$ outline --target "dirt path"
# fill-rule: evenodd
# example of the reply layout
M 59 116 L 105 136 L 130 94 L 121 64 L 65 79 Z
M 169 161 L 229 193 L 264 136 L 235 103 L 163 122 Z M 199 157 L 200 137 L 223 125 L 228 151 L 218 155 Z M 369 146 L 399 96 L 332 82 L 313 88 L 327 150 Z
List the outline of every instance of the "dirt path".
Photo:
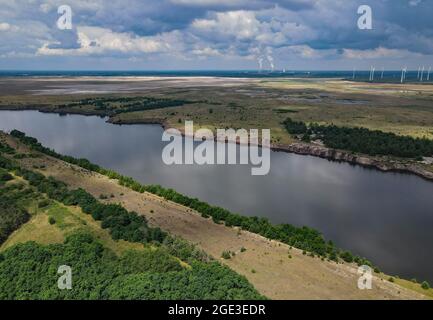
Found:
M 192 210 L 147 193 L 142 194 L 121 186 L 117 182 L 99 174 L 94 173 L 53 158 L 44 155 L 38 158 L 19 160 L 23 166 L 35 171 L 35 166 L 45 165 L 45 169 L 37 170 L 46 175 L 50 175 L 65 182 L 73 188 L 82 187 L 97 198 L 102 194 L 115 196 L 105 201 L 123 204 L 126 209 L 137 212 L 146 216 L 151 224 L 196 244 L 210 254 L 237 272 L 247 277 L 250 282 L 263 294 L 272 299 L 421 299 L 425 296 L 374 276 L 373 290 L 358 290 L 357 285 L 358 275 L 356 266 L 329 262 L 303 255 L 301 250 L 291 249 L 286 245 L 275 241 L 268 240 L 258 235 L 216 224 L 209 219 L 205 219 Z M 222 252 L 228 250 L 236 252 L 235 256 L 228 260 L 220 259 Z M 9 145 L 17 145 L 7 135 Z M 240 248 L 246 248 L 245 252 L 240 252 Z M 19 146 L 24 151 L 26 147 Z

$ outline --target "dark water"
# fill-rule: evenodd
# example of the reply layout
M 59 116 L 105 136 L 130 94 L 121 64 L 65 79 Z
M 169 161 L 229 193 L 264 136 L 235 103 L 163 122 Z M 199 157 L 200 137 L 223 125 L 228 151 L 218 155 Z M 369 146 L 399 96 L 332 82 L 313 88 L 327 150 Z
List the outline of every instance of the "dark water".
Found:
M 84 77 L 115 77 L 136 76 L 134 77 L 147 76 L 176 77 L 195 77 L 199 76 L 216 77 L 243 78 L 296 78 L 303 79 L 311 78 L 315 79 L 326 78 L 339 78 L 358 81 L 368 81 L 370 76 L 370 70 L 360 70 L 355 72 L 355 78 L 353 78 L 353 71 L 306 71 L 298 70 L 294 71 L 270 70 L 191 70 L 159 71 L 12 71 L 0 71 L 0 77 Z M 382 70 L 376 70 L 374 80 L 374 82 L 383 82 L 400 83 L 401 77 L 401 70 L 394 70 L 384 71 L 382 76 Z M 419 82 L 419 75 L 418 70 L 408 70 L 406 74 L 406 82 Z M 430 74 L 429 81 L 427 81 L 427 77 L 428 71 L 424 71 L 423 82 L 429 82 L 433 82 L 433 73 Z
M 298 226 L 305 225 L 318 229 L 329 239 L 333 240 L 338 246 L 368 258 L 388 273 L 433 282 L 433 183 L 411 175 L 392 173 L 384 173 L 343 163 L 337 163 L 313 157 L 271 152 L 271 170 L 268 176 L 251 176 L 249 165 L 223 165 L 207 166 L 189 165 L 167 166 L 162 162 L 161 155 L 165 143 L 161 141 L 162 128 L 155 125 L 129 125 L 119 126 L 108 124 L 101 118 L 73 115 L 61 116 L 30 111 L 0 111 L 0 129 L 8 131 L 15 128 L 37 138 L 46 146 L 53 148 L 59 153 L 86 158 L 98 164 L 135 178 L 145 184 L 159 184 L 176 189 L 180 192 L 246 215 L 255 215 L 267 217 L 275 223 L 290 223 Z

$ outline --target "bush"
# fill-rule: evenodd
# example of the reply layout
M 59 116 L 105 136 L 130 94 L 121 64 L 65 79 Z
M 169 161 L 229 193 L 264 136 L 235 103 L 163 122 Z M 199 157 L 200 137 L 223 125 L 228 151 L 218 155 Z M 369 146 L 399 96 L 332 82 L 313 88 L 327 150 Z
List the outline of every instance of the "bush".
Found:
M 49 223 L 50 225 L 54 225 L 56 222 L 55 218 L 51 217 L 49 217 Z
M 44 208 L 50 205 L 51 201 L 48 199 L 44 199 L 38 202 L 38 208 Z
M 349 263 L 352 263 L 354 260 L 353 256 L 350 252 L 346 251 L 345 251 L 341 253 L 340 252 L 340 256 L 345 262 Z
M 305 123 L 301 122 L 296 122 L 289 118 L 287 118 L 283 123 L 287 131 L 291 134 L 306 134 L 308 129 Z
M 222 256 L 220 256 L 224 259 L 229 259 L 231 258 L 231 254 L 230 251 L 223 251 Z
M 0 153 L 13 154 L 15 153 L 15 150 L 9 146 L 10 145 L 0 143 Z
M 6 182 L 12 180 L 13 180 L 13 176 L 7 172 L 2 170 L 0 170 L 0 182 Z
M 428 282 L 427 281 L 423 281 L 421 285 L 422 289 L 426 290 L 430 289 L 430 286 Z

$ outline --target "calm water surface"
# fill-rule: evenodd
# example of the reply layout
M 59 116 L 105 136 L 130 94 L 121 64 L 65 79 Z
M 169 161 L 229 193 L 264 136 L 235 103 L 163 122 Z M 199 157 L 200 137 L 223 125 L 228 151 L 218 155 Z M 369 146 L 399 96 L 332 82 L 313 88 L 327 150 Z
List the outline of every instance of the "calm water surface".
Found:
M 222 165 L 208 166 L 188 165 L 166 166 L 161 159 L 162 150 L 166 143 L 161 141 L 162 127 L 155 125 L 110 125 L 100 118 L 75 115 L 62 116 L 31 111 L 0 111 L 0 129 L 6 131 L 17 129 L 35 137 L 45 145 L 63 154 L 87 158 L 93 162 L 132 177 L 146 184 L 158 184 L 176 189 L 180 192 L 246 215 L 255 215 L 267 217 L 274 223 L 289 223 L 299 226 L 306 225 L 317 229 L 341 247 L 368 258 L 388 273 L 433 282 L 433 183 L 415 176 L 395 173 L 384 173 L 343 163 L 330 162 L 319 158 L 276 152 L 271 152 L 271 170 L 268 176 L 251 176 L 249 165 Z

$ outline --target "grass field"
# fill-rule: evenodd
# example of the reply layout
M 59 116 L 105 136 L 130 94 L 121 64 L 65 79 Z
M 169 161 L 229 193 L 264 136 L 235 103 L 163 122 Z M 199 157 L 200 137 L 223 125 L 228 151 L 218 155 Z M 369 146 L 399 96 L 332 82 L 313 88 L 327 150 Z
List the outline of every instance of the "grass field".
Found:
M 193 91 L 179 94 L 173 93 L 171 96 L 193 99 L 204 96 L 209 102 L 205 104 L 199 104 L 173 108 L 169 110 L 156 110 L 118 115 L 116 119 L 124 122 L 150 118 L 164 119 L 170 126 L 179 127 L 179 120 L 193 120 L 200 126 L 211 128 L 271 128 L 273 143 L 287 143 L 291 141 L 287 133 L 281 129 L 281 122 L 287 117 L 308 122 L 316 122 L 322 124 L 334 124 L 344 126 L 357 126 L 416 137 L 427 137 L 433 140 L 433 86 L 418 86 L 420 91 L 416 94 L 412 91 L 403 92 L 391 89 L 396 85 L 377 85 L 384 90 L 373 90 L 370 86 L 358 84 L 355 90 L 353 84 L 345 82 L 323 81 L 318 84 L 314 81 L 301 81 L 293 81 L 265 82 L 252 85 L 246 89 L 232 89 L 218 88 L 202 89 L 199 94 Z
M 433 85 L 409 84 L 376 84 L 320 79 L 247 80 L 237 81 L 226 79 L 190 79 L 175 80 L 166 79 L 110 81 L 104 80 L 62 80 L 55 83 L 50 80 L 35 80 L 21 81 L 12 79 L 0 89 L 0 108 L 31 108 L 87 114 L 105 114 L 90 104 L 58 110 L 58 106 L 94 97 L 148 97 L 194 101 L 195 103 L 177 107 L 124 113 L 114 116 L 113 120 L 122 123 L 146 121 L 155 119 L 163 121 L 171 127 L 182 127 L 184 120 L 194 120 L 197 127 L 218 128 L 271 128 L 272 142 L 276 144 L 286 144 L 293 141 L 281 126 L 281 122 L 289 116 L 295 120 L 350 126 L 358 126 L 417 137 L 427 137 L 433 140 Z M 94 89 L 98 86 L 102 92 L 105 86 L 110 86 L 111 93 L 71 93 L 78 84 L 81 90 L 87 87 Z M 66 90 L 64 94 L 50 93 L 51 88 L 57 90 Z M 113 102 L 112 106 L 116 109 L 120 106 L 118 102 Z M 125 92 L 123 87 L 138 87 Z M 113 88 L 117 84 L 119 89 Z

